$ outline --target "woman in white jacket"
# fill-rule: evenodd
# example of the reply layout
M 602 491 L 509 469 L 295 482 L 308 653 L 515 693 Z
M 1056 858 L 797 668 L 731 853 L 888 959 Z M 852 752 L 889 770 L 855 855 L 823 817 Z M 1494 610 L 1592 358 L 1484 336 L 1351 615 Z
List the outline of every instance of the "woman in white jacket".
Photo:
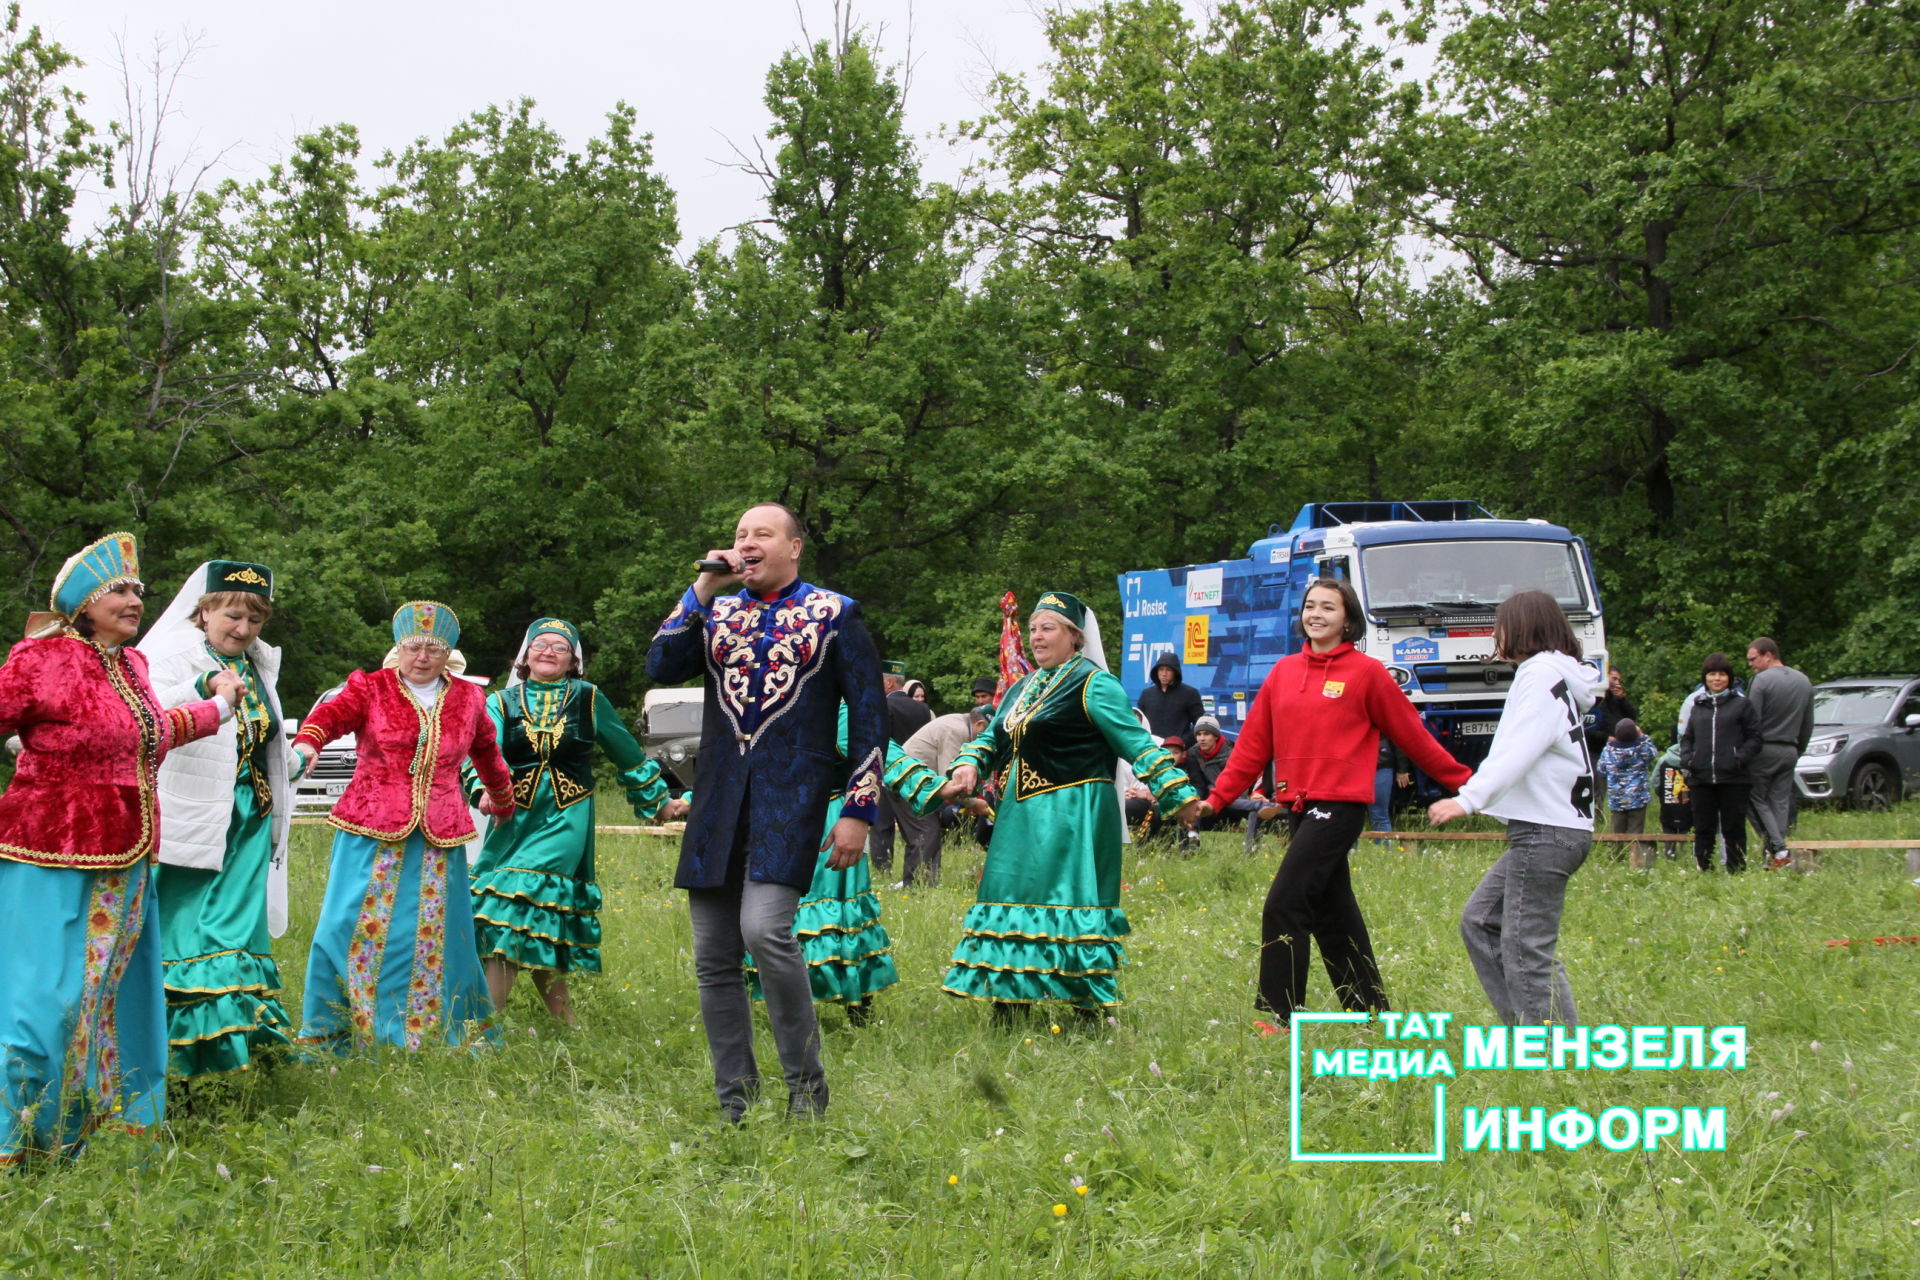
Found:
M 1508 847 L 1472 893 L 1461 916 L 1462 936 L 1478 976 L 1499 1017 L 1512 1025 L 1575 1024 L 1577 1017 L 1571 990 L 1556 949 L 1568 881 L 1588 857 L 1594 825 L 1593 765 L 1584 733 L 1584 716 L 1597 695 L 1598 673 L 1580 660 L 1583 649 L 1558 601 L 1545 591 L 1527 590 L 1511 595 L 1495 612 L 1494 638 L 1496 655 L 1517 664 L 1514 681 L 1486 761 L 1457 796 L 1430 805 L 1429 816 L 1436 827 L 1464 814 L 1485 813 L 1507 824 Z
M 149 660 L 152 681 L 163 707 L 173 707 L 203 696 L 209 678 L 224 669 L 238 674 L 246 685 L 242 703 L 217 734 L 173 750 L 162 763 L 158 781 L 162 823 L 157 889 L 170 1050 L 170 1073 L 188 1077 L 246 1070 L 261 1049 L 288 1044 L 292 1025 L 279 1000 L 281 984 L 269 943 L 286 929 L 286 856 L 291 797 L 276 685 L 281 654 L 257 637 L 272 613 L 272 573 L 263 565 L 214 560 L 197 568 L 139 647 Z

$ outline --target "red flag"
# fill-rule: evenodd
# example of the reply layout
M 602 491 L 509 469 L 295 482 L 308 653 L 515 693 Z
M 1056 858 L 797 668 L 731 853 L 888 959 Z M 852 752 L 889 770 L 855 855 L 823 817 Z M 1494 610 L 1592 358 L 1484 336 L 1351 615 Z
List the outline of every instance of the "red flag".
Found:
M 1033 665 L 1026 655 L 1020 626 L 1017 617 L 1017 601 L 1013 591 L 1006 591 L 1001 602 L 1003 624 L 999 647 L 999 676 L 994 698 L 996 707 L 1012 684 L 1033 670 Z

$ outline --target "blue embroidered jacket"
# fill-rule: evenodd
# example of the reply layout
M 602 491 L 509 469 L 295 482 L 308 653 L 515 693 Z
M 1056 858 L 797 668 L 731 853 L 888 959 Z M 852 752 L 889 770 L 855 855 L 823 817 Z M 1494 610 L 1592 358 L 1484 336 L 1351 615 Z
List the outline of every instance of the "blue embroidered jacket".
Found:
M 702 605 L 690 587 L 655 635 L 647 659 L 648 678 L 663 684 L 681 684 L 704 670 L 705 696 L 696 781 L 675 886 L 710 889 L 724 884 L 737 830 L 745 822 L 746 875 L 754 881 L 787 884 L 805 891 L 814 874 L 827 805 L 845 778 L 842 816 L 875 820 L 887 733 L 879 658 L 855 600 L 797 579 L 770 601 L 743 590 Z M 844 763 L 838 749 L 839 704 L 848 706 L 848 746 Z

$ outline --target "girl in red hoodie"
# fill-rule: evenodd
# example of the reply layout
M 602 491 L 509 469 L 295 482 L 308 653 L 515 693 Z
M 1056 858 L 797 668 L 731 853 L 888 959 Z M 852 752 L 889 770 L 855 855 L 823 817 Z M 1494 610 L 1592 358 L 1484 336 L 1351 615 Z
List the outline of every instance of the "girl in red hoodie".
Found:
M 1305 592 L 1299 623 L 1306 647 L 1276 663 L 1256 696 L 1236 748 L 1201 812 L 1217 812 L 1237 798 L 1272 762 L 1275 801 L 1290 806 L 1291 840 L 1264 903 L 1258 1007 L 1275 1014 L 1281 1029 L 1303 1001 L 1310 959 L 1309 938 L 1318 941 L 1325 967 L 1344 1010 L 1375 1011 L 1389 1009 L 1364 920 L 1351 887 L 1349 854 L 1363 828 L 1373 793 L 1379 738 L 1382 731 L 1433 779 L 1453 791 L 1465 784 L 1471 775 L 1438 744 L 1382 664 L 1352 647 L 1366 625 L 1362 607 L 1350 583 L 1319 578 Z

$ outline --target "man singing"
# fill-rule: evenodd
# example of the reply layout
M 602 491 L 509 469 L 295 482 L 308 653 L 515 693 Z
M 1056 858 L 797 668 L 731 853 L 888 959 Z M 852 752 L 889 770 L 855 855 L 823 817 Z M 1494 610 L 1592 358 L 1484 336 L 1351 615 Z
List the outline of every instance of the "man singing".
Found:
M 842 790 L 841 770 L 846 769 L 842 814 L 830 833 L 830 866 L 843 869 L 858 860 L 875 814 L 887 734 L 878 656 L 855 600 L 799 579 L 804 536 L 795 513 L 780 504 L 761 504 L 741 515 L 731 547 L 707 553 L 730 570 L 701 573 L 653 638 L 647 661 L 648 676 L 657 683 L 679 684 L 704 671 L 705 699 L 696 781 L 675 883 L 689 892 L 695 967 L 719 1103 L 727 1120 L 738 1121 L 760 1086 L 741 956 L 752 951 L 794 1115 L 819 1115 L 829 1100 L 805 955 L 791 932 L 797 903 L 813 877 L 827 803 Z M 845 764 L 837 751 L 838 707 L 847 703 L 849 734 Z

